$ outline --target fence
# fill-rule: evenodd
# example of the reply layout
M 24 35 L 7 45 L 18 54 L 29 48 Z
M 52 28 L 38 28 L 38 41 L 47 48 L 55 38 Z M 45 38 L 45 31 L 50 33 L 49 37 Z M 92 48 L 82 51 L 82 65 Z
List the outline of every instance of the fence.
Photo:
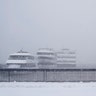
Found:
M 0 69 L 0 82 L 15 82 L 13 81 L 20 82 L 81 82 L 79 81 L 86 82 L 96 82 L 96 69 Z

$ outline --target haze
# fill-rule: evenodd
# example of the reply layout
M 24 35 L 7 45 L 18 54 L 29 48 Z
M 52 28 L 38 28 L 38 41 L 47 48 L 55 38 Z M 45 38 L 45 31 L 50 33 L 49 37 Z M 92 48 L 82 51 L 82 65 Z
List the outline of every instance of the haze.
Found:
M 38 49 L 39 48 L 54 48 L 55 50 L 59 50 L 63 48 L 68 48 L 74 50 L 76 50 L 77 54 L 77 60 L 78 64 L 95 64 L 96 62 L 96 42 L 95 44 L 96 38 L 96 0 L 0 0 L 0 63 L 5 63 L 6 59 L 7 59 L 9 54 L 12 53 L 16 52 L 22 48 L 26 51 L 31 52 L 33 55 Z

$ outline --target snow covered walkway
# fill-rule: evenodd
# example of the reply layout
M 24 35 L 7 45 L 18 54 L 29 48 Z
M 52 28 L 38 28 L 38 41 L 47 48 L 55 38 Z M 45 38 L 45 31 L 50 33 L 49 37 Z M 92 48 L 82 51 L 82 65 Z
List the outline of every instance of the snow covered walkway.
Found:
M 45 83 L 46 82 L 9 82 L 11 83 L 6 82 L 2 82 L 1 84 L 0 82 L 0 96 L 96 96 L 96 84 L 95 82 L 85 83 L 80 82 L 76 83 L 70 82 L 71 83 L 67 82 L 61 83 L 51 82 L 53 83 L 49 82 Z

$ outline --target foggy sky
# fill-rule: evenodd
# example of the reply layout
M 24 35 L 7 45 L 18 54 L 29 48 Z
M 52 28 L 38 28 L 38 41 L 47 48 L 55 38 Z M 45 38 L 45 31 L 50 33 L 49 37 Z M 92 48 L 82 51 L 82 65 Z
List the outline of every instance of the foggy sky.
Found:
M 80 63 L 87 64 L 91 64 L 96 63 L 96 13 L 96 0 L 0 0 L 0 63 L 5 63 L 6 59 L 7 59 L 9 54 L 12 53 L 16 52 L 22 48 L 26 51 L 33 53 L 37 51 L 38 48 L 54 48 L 55 50 L 59 50 L 63 48 L 67 48 L 71 49 L 76 50 L 77 54 L 77 62 Z

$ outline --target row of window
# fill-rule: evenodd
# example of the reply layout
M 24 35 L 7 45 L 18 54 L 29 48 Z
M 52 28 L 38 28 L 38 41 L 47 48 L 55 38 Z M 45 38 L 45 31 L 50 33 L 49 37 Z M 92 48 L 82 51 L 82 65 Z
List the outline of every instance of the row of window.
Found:
M 56 58 L 48 57 L 38 57 L 38 59 L 48 59 L 52 60 Z
M 76 56 L 57 56 L 57 58 L 76 58 Z
M 59 60 L 56 62 L 71 62 L 75 63 L 77 61 L 73 61 L 69 60 L 71 61 L 63 60 Z
M 10 55 L 9 60 L 24 60 L 28 59 L 33 60 L 35 58 L 32 56 L 11 56 Z
M 38 51 L 37 55 L 56 55 L 53 53 L 49 53 L 41 52 L 43 53 L 39 52 Z

